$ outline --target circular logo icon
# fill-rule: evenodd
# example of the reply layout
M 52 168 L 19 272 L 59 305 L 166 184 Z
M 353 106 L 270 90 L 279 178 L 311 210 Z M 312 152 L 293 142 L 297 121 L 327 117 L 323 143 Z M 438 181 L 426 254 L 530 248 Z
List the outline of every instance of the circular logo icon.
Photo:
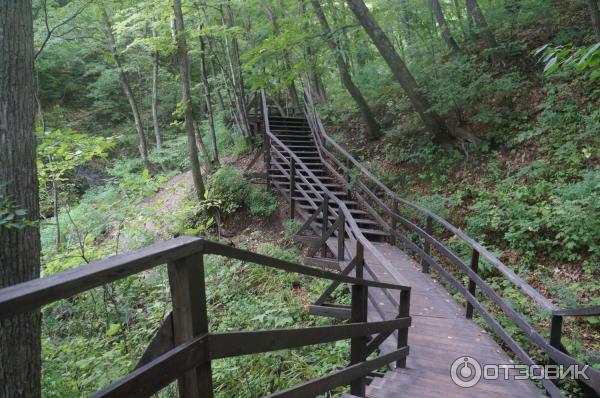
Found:
M 456 359 L 452 364 L 450 371 L 450 375 L 453 382 L 460 387 L 467 388 L 475 386 L 479 382 L 482 377 L 482 367 L 476 359 L 468 356 L 464 356 Z

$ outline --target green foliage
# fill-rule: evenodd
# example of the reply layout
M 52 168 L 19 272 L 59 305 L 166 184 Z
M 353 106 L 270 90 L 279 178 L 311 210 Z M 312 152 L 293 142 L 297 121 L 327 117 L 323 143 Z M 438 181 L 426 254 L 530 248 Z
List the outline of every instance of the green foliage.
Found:
M 190 167 L 189 157 L 187 155 L 187 138 L 184 134 L 172 139 L 164 141 L 161 148 L 153 148 L 149 154 L 150 163 L 159 165 L 162 170 L 175 171 L 181 171 L 188 170 Z
M 266 191 L 256 188 L 251 190 L 251 192 L 248 198 L 248 206 L 251 214 L 259 216 L 263 216 L 267 217 L 273 214 L 277 206 L 276 200 L 272 194 Z
M 22 229 L 26 227 L 38 225 L 37 223 L 27 220 L 25 217 L 28 213 L 26 209 L 20 208 L 10 197 L 0 194 L 0 228 L 5 228 L 9 229 L 11 228 Z
M 223 205 L 221 209 L 225 214 L 230 214 L 234 212 L 245 204 L 248 196 L 250 195 L 251 189 L 249 183 L 245 180 L 240 172 L 229 166 L 223 166 L 210 176 L 209 181 L 208 198 L 213 199 L 220 200 Z
M 463 122 L 468 114 L 472 114 L 474 121 L 494 127 L 500 126 L 505 120 L 509 113 L 509 106 L 516 91 L 519 87 L 521 78 L 517 73 L 511 72 L 498 76 L 491 72 L 474 56 L 459 55 L 451 58 L 440 65 L 434 65 L 419 72 L 427 87 L 427 93 L 432 102 L 432 109 L 442 115 L 455 115 L 459 122 Z M 485 104 L 506 104 L 504 109 L 497 106 L 493 108 Z
M 582 47 L 562 46 L 552 47 L 549 43 L 536 49 L 533 53 L 534 57 L 538 57 L 540 61 L 544 63 L 544 72 L 545 76 L 550 76 L 562 68 L 574 67 L 576 71 L 586 73 L 588 79 L 593 83 L 600 77 L 600 42 L 591 45 Z
M 109 138 L 88 135 L 83 133 L 76 132 L 71 129 L 61 130 L 42 131 L 38 128 L 37 135 L 37 169 L 41 187 L 51 181 L 58 182 L 63 182 L 68 181 L 67 174 L 73 171 L 76 167 L 85 163 L 95 158 L 102 158 L 107 156 L 107 150 L 113 146 L 113 141 Z

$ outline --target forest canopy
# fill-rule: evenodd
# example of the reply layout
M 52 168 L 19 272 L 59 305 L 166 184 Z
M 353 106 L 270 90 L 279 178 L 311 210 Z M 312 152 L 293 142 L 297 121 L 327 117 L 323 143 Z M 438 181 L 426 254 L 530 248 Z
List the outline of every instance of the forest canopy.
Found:
M 450 220 L 491 251 L 539 291 L 564 307 L 600 305 L 600 16 L 598 0 L 119 0 L 32 0 L 31 57 L 19 57 L 25 70 L 30 65 L 31 123 L 21 125 L 22 136 L 1 151 L 0 208 L 0 239 L 25 235 L 31 244 L 30 272 L 15 279 L 8 268 L 0 277 L 0 288 L 14 281 L 49 275 L 180 235 L 221 237 L 245 218 L 274 224 L 279 207 L 277 197 L 245 179 L 241 170 L 264 144 L 259 124 L 262 93 L 279 113 L 302 112 L 306 102 L 314 103 L 329 134 L 392 190 Z M 164 269 L 151 274 L 137 275 L 42 309 L 41 338 L 41 392 L 48 397 L 84 396 L 101 389 L 130 371 L 168 309 L 168 280 Z M 296 320 L 311 326 L 301 296 L 284 276 L 253 271 L 240 261 L 231 261 L 228 269 L 216 258 L 207 269 L 215 330 L 260 322 L 273 327 L 286 327 Z M 214 367 L 214 378 L 219 396 L 257 396 L 334 369 L 348 347 L 333 344 L 314 351 L 300 349 L 294 362 L 277 353 L 257 360 L 243 375 L 235 372 L 244 362 L 234 358 Z M 562 344 L 581 360 L 600 368 L 600 320 L 592 317 L 567 321 Z M 290 239 L 298 225 L 279 222 L 276 239 L 269 229 L 245 230 L 241 245 L 291 261 L 302 261 L 301 247 Z M 487 263 L 480 268 L 493 287 L 536 324 L 547 326 L 530 304 Z M 21 165 L 7 163 L 12 152 L 26 156 L 27 197 L 10 184 Z M 466 258 L 470 254 L 453 239 L 445 243 Z M 561 387 L 575 397 L 582 392 L 571 384 Z M 509 319 L 500 321 L 523 340 Z M 15 255 L 0 243 L 5 259 Z M 283 309 L 281 303 L 292 302 L 296 310 Z M 324 286 L 307 287 L 307 294 Z

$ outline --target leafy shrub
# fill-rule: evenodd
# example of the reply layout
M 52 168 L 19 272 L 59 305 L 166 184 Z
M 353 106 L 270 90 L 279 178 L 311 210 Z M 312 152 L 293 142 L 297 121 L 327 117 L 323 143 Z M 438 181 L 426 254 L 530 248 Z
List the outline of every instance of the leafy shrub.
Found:
M 277 206 L 276 200 L 272 194 L 266 191 L 256 188 L 251 190 L 251 192 L 248 198 L 248 206 L 251 214 L 266 217 L 271 215 L 275 210 Z
M 190 166 L 189 157 L 187 153 L 187 138 L 185 135 L 181 135 L 173 139 L 165 141 L 160 149 L 154 148 L 149 154 L 149 159 L 151 163 L 160 165 L 162 170 L 174 171 L 183 171 L 189 169 Z
M 478 122 L 485 122 L 493 126 L 498 126 L 504 121 L 501 114 L 493 111 L 486 103 L 492 103 L 496 105 L 509 102 L 520 84 L 520 76 L 515 73 L 508 73 L 501 76 L 492 75 L 476 57 L 460 56 L 455 56 L 445 63 L 441 65 L 435 73 L 429 68 L 422 71 L 423 80 L 427 87 L 427 93 L 432 102 L 432 109 L 442 115 L 455 114 L 459 122 L 464 122 L 467 110 L 474 109 Z
M 223 166 L 210 176 L 209 181 L 209 186 L 208 199 L 221 200 L 222 204 L 221 210 L 227 214 L 231 214 L 244 205 L 251 191 L 251 186 L 243 177 L 241 173 L 235 169 L 229 166 Z

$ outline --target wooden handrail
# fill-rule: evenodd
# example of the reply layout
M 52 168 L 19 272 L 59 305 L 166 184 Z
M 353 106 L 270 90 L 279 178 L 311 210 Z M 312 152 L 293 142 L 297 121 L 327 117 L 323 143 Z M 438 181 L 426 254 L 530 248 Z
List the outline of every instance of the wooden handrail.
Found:
M 302 328 L 216 333 L 208 333 L 203 259 L 204 255 L 217 255 L 295 273 L 351 284 L 353 291 L 363 292 L 359 297 L 353 294 L 352 308 L 366 308 L 367 288 L 374 287 L 400 291 L 403 296 L 410 296 L 410 287 L 364 279 L 361 274 L 353 277 L 270 257 L 200 238 L 182 237 L 170 241 L 158 243 L 136 251 L 120 255 L 43 278 L 0 289 L 0 319 L 39 308 L 45 305 L 152 268 L 167 262 L 174 310 L 161 327 L 173 332 L 162 336 L 162 344 L 150 345 L 146 362 L 129 374 L 93 396 L 102 397 L 150 396 L 178 378 L 180 396 L 184 398 L 199 397 L 212 397 L 211 360 L 324 343 L 351 338 L 354 353 L 357 341 L 366 341 L 365 336 L 407 330 L 411 323 L 408 312 L 399 312 L 399 318 L 377 322 L 367 322 L 366 318 L 348 324 Z M 363 377 L 377 364 L 383 365 L 404 358 L 408 353 L 407 341 L 401 340 L 395 356 L 382 356 L 369 361 L 364 356 L 355 366 L 317 380 L 312 385 L 322 389 L 335 383 L 347 383 Z M 297 391 L 305 390 L 307 385 L 301 385 Z M 289 395 L 282 391 L 281 396 Z
M 271 132 L 268 113 L 264 113 L 264 124 L 265 132 L 269 139 L 283 149 L 289 157 L 295 160 L 297 169 L 303 171 L 308 177 L 303 176 L 301 172 L 296 175 L 301 178 L 314 193 L 317 197 L 323 200 L 324 198 L 323 194 L 328 197 L 329 201 L 338 204 L 338 209 L 344 214 L 345 220 L 348 225 L 346 231 L 349 236 L 354 236 L 355 240 L 360 242 L 381 264 L 389 274 L 406 286 L 409 286 L 405 279 L 391 264 L 387 258 L 380 253 L 368 239 L 364 235 L 358 226 L 353 216 L 343 201 L 339 200 L 327 187 L 321 184 L 318 178 L 302 161 L 299 157 Z M 267 108 L 266 97 L 266 93 L 262 91 L 263 110 Z M 316 190 L 313 185 L 319 186 L 324 194 Z M 309 182 L 308 178 L 313 180 Z
M 525 364 L 535 364 L 531 358 L 505 330 L 484 308 L 474 295 L 476 286 L 489 298 L 530 338 L 532 342 L 546 352 L 554 364 L 584 366 L 584 364 L 566 352 L 560 341 L 562 322 L 562 316 L 593 316 L 600 315 L 600 306 L 574 309 L 560 309 L 547 299 L 473 239 L 441 217 L 430 211 L 400 197 L 381 182 L 360 163 L 330 137 L 326 133 L 315 109 L 309 93 L 305 91 L 305 112 L 318 146 L 321 159 L 328 169 L 348 186 L 351 184 L 329 164 L 328 160 L 339 167 L 342 173 L 350 175 L 349 168 L 324 146 L 323 139 L 330 144 L 346 159 L 346 163 L 352 164 L 370 181 L 382 190 L 391 201 L 392 208 L 359 179 L 354 183 L 392 220 L 390 225 L 358 193 L 354 194 L 359 200 L 392 237 L 392 241 L 399 240 L 422 259 L 424 272 L 431 266 L 437 270 L 451 285 L 462 293 L 467 302 L 467 318 L 471 317 L 473 309 L 477 310 L 496 333 L 517 355 Z M 478 274 L 479 256 L 487 260 L 516 286 L 535 302 L 552 315 L 552 331 L 549 343 L 531 326 L 529 322 L 504 301 Z M 432 236 L 432 221 L 436 222 L 468 244 L 472 249 L 472 259 L 469 267 L 463 261 L 442 243 Z M 461 283 L 431 256 L 430 251 L 431 246 L 469 277 L 469 285 L 466 289 Z M 427 220 L 427 227 L 423 229 L 398 213 L 398 204 L 403 204 L 424 215 Z M 582 383 L 593 389 L 596 393 L 600 393 L 600 371 L 588 367 L 587 374 L 590 380 L 580 379 Z M 396 230 L 399 223 L 406 229 L 415 233 L 425 242 L 422 248 Z M 544 385 L 551 396 L 562 396 L 557 388 L 551 383 L 545 380 Z
M 315 109 L 309 93 L 305 91 L 304 96 L 307 102 L 306 111 L 308 117 L 312 116 L 314 118 L 315 128 L 318 133 L 317 135 L 323 138 L 373 183 L 382 190 L 389 198 L 409 207 L 432 219 L 457 236 L 471 247 L 479 252 L 481 256 L 487 260 L 526 294 L 528 295 L 541 306 L 548 311 L 556 310 L 556 306 L 516 274 L 492 254 L 484 247 L 446 220 L 431 211 L 401 197 L 389 188 L 383 183 L 326 133 L 321 121 L 315 111 L 309 108 Z M 341 167 L 346 167 L 328 151 L 325 152 L 330 155 L 330 159 L 337 163 Z M 321 148 L 324 148 L 323 141 L 319 140 Z M 386 212 L 391 213 L 389 207 Z
M 570 316 L 574 317 L 589 316 L 600 316 L 600 305 L 594 306 L 578 308 L 570 309 L 558 309 L 553 311 L 551 315 L 558 316 Z

